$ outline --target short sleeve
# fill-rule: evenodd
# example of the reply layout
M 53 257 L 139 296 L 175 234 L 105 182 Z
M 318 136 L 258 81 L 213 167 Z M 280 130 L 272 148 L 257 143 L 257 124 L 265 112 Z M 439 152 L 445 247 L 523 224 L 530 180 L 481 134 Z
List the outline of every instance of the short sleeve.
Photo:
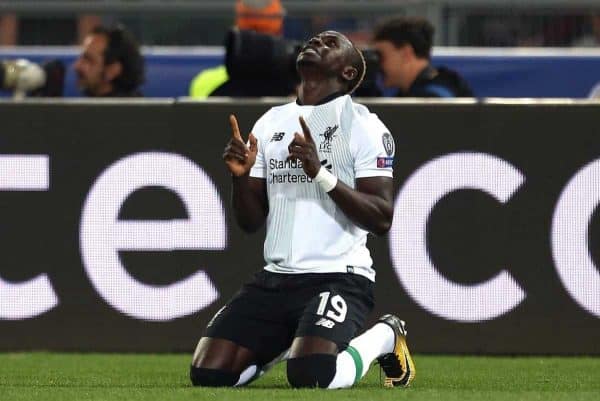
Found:
M 257 120 L 252 130 L 253 135 L 257 138 L 258 142 L 258 151 L 255 163 L 250 171 L 250 176 L 257 178 L 266 178 L 267 174 L 265 161 L 264 148 L 265 144 L 266 121 L 267 121 L 269 112 L 267 112 Z
M 351 146 L 351 150 L 354 156 L 354 163 L 355 177 L 360 178 L 378 176 L 393 177 L 393 164 L 395 153 L 395 144 L 394 139 L 387 127 L 380 121 L 376 115 L 371 114 L 367 117 L 358 119 L 353 128 L 350 142 Z

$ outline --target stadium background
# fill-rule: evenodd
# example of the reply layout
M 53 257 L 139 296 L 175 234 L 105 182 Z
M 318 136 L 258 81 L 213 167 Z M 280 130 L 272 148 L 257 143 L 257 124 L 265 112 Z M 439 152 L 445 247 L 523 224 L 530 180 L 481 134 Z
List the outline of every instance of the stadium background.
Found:
M 262 262 L 262 236 L 245 236 L 233 224 L 228 207 L 229 181 L 219 156 L 228 133 L 227 114 L 235 112 L 246 129 L 273 101 L 211 101 L 200 103 L 174 98 L 183 95 L 192 73 L 219 62 L 221 35 L 231 21 L 231 2 L 194 2 L 118 1 L 64 2 L 2 1 L 2 30 L 18 21 L 12 45 L 75 45 L 79 26 L 87 22 L 121 20 L 134 28 L 146 45 L 218 46 L 205 48 L 147 48 L 150 71 L 147 95 L 166 99 L 122 102 L 64 101 L 1 102 L 0 171 L 3 261 L 0 265 L 0 349 L 4 351 L 31 350 L 189 352 L 213 312 Z M 371 242 L 379 277 L 377 312 L 396 312 L 411 322 L 411 343 L 417 353 L 532 354 L 600 354 L 600 286 L 597 206 L 600 196 L 598 104 L 592 101 L 552 100 L 393 101 L 388 99 L 366 101 L 391 129 L 397 142 L 396 178 L 397 202 L 404 201 L 397 209 L 392 234 Z M 599 52 L 570 46 L 589 43 L 596 2 L 537 0 L 523 7 L 508 1 L 410 1 L 334 2 L 288 1 L 290 36 L 307 34 L 317 24 L 310 14 L 334 9 L 342 12 L 336 27 L 348 27 L 359 39 L 377 17 L 390 12 L 427 15 L 438 25 L 437 56 L 471 78 L 480 97 L 583 97 L 599 77 Z M 21 55 L 38 61 L 50 56 L 73 60 L 75 49 L 3 48 L 2 58 Z M 569 46 L 561 49 L 473 50 L 464 46 Z M 190 12 L 202 13 L 173 32 L 167 28 Z M 423 219 L 414 221 L 428 201 L 435 206 Z M 482 288 L 481 283 L 498 279 L 496 288 Z M 430 273 L 437 271 L 445 278 L 446 287 Z M 191 289 L 177 283 L 192 277 Z M 510 27 L 499 35 L 497 26 Z
M 141 101 L 115 105 L 90 102 L 63 104 L 0 104 L 3 125 L 1 166 L 2 254 L 0 303 L 2 350 L 153 351 L 188 351 L 212 315 L 262 264 L 262 233 L 247 236 L 236 227 L 229 209 L 230 183 L 220 157 L 230 112 L 239 116 L 241 127 L 248 127 L 270 104 L 254 101 L 196 103 L 183 101 Z M 598 129 L 572 130 L 575 126 L 593 127 L 598 115 L 596 104 L 457 103 L 399 104 L 373 101 L 369 105 L 394 133 L 398 156 L 395 162 L 396 206 L 393 228 L 387 238 L 372 238 L 370 244 L 378 274 L 376 317 L 383 312 L 397 313 L 410 321 L 413 335 L 411 341 L 416 352 L 498 354 L 599 354 L 600 310 L 597 240 L 600 227 L 596 207 L 600 199 L 600 162 L 597 152 Z

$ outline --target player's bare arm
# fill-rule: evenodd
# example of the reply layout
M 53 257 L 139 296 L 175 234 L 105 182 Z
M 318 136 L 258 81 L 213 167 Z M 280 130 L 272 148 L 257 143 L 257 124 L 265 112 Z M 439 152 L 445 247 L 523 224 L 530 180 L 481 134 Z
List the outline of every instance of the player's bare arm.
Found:
M 392 224 L 393 212 L 393 180 L 388 177 L 369 177 L 356 179 L 356 190 L 338 180 L 334 188 L 328 194 L 341 210 L 356 224 L 368 231 L 377 235 L 382 235 L 388 232 Z M 303 118 L 299 118 L 303 134 L 295 133 L 294 138 L 288 148 L 290 154 L 287 159 L 297 159 L 302 161 L 304 171 L 310 178 L 315 178 L 322 167 L 319 160 L 317 148 L 309 128 Z
M 228 168 L 232 175 L 233 188 L 232 193 L 232 207 L 238 224 L 244 231 L 253 232 L 259 229 L 264 222 L 268 213 L 268 206 L 265 179 L 250 177 L 249 173 L 256 160 L 258 149 L 258 143 L 256 137 L 251 133 L 249 134 L 248 145 L 242 139 L 237 121 L 234 115 L 230 115 L 230 121 L 232 132 L 232 136 L 226 146 L 223 154 L 223 158 Z

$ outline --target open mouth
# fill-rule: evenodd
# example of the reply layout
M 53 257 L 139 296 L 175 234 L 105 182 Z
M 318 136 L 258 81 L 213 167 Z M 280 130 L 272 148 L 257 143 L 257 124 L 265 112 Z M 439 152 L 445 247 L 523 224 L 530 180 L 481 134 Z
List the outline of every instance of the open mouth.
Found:
M 313 53 L 319 55 L 318 51 L 314 48 L 311 46 L 306 46 L 302 51 L 302 53 L 306 54 L 310 54 Z

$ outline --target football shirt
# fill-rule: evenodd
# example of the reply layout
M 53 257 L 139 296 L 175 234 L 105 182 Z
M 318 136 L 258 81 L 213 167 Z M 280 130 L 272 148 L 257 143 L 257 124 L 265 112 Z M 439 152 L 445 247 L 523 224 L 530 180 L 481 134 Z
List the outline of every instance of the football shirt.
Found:
M 302 134 L 298 116 L 303 116 L 315 141 L 322 167 L 329 170 L 348 186 L 355 188 L 355 179 L 376 176 L 392 177 L 392 163 L 395 150 L 393 138 L 383 123 L 364 106 L 353 102 L 349 95 L 344 95 L 319 105 L 300 105 L 295 102 L 272 108 L 257 121 L 252 131 L 258 140 L 258 152 L 256 160 L 249 176 L 266 179 L 269 207 L 266 238 L 264 244 L 265 270 L 278 273 L 322 273 L 347 272 L 362 275 L 373 281 L 376 277 L 369 251 L 366 246 L 368 232 L 355 225 L 336 205 L 325 192 L 304 173 L 301 161 L 287 160 L 289 154 L 288 147 L 292 140 L 295 132 Z

